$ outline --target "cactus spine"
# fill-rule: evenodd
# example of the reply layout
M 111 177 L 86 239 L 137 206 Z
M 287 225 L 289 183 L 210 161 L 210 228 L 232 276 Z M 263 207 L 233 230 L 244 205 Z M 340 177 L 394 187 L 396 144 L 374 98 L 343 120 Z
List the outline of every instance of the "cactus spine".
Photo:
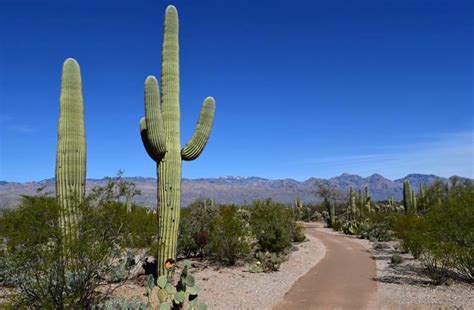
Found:
M 162 54 L 161 83 L 161 95 L 157 80 L 153 75 L 146 78 L 145 85 L 145 117 L 140 120 L 140 130 L 143 143 L 148 154 L 157 163 L 158 187 L 158 214 L 159 222 L 158 275 L 166 274 L 164 263 L 169 258 L 176 259 L 177 238 L 180 216 L 181 184 L 181 166 L 182 160 L 192 160 L 198 157 L 204 148 L 209 137 L 214 117 L 215 103 L 212 97 L 206 97 L 200 113 L 200 117 L 193 135 L 189 142 L 181 150 L 180 139 L 179 73 L 179 48 L 178 35 L 179 29 L 178 14 L 176 8 L 171 5 L 167 7 L 165 15 Z
M 410 182 L 407 180 L 406 179 L 403 183 L 403 202 L 405 213 L 406 214 L 411 213 L 412 209 L 412 204 L 411 206 L 412 198 L 412 194 Z
M 79 64 L 73 58 L 68 58 L 63 65 L 61 84 L 60 105 L 58 132 L 58 142 L 57 146 L 55 180 L 57 198 L 60 205 L 60 211 L 59 224 L 66 240 L 75 237 L 80 214 L 78 210 L 79 203 L 84 199 L 85 193 L 86 167 L 86 150 L 83 101 L 81 76 Z
M 354 220 L 356 216 L 356 205 L 355 192 L 353 187 L 351 185 L 350 190 L 350 200 L 351 214 L 351 218 Z

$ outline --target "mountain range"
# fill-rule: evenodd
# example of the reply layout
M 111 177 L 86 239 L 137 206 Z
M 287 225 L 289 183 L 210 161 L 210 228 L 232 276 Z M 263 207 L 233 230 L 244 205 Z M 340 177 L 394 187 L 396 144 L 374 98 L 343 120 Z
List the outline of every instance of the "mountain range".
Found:
M 402 200 L 402 187 L 405 180 L 410 181 L 413 189 L 417 190 L 420 184 L 431 185 L 435 180 L 448 181 L 448 179 L 434 175 L 418 174 L 411 174 L 396 180 L 390 180 L 377 173 L 365 178 L 345 173 L 339 176 L 328 179 L 310 178 L 304 181 L 297 181 L 293 179 L 267 179 L 256 177 L 242 177 L 230 176 L 214 178 L 182 179 L 182 202 L 184 206 L 199 198 L 208 198 L 213 199 L 218 203 L 226 203 L 243 204 L 258 199 L 272 198 L 273 200 L 285 203 L 291 203 L 298 195 L 304 203 L 316 203 L 320 201 L 315 192 L 318 182 L 328 181 L 331 186 L 343 192 L 348 192 L 350 186 L 363 191 L 365 186 L 368 186 L 373 200 L 387 200 L 392 194 L 395 200 Z M 54 179 L 48 179 L 40 181 L 23 183 L 0 181 L 0 209 L 14 208 L 22 195 L 34 195 L 38 188 L 44 188 L 44 191 L 54 193 Z M 134 198 L 135 203 L 145 206 L 156 207 L 156 178 L 131 177 L 125 179 L 134 183 L 141 192 L 141 195 Z M 87 179 L 87 190 L 105 184 L 105 179 Z

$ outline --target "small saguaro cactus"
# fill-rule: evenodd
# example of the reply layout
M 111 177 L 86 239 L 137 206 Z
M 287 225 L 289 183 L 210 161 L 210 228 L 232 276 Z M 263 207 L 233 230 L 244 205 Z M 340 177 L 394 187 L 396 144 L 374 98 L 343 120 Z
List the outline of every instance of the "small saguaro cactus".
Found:
M 353 186 L 351 186 L 350 189 L 350 205 L 351 211 L 350 209 L 351 217 L 354 220 L 356 216 L 356 205 L 355 192 Z
M 57 146 L 55 179 L 57 199 L 60 205 L 60 211 L 59 224 L 65 238 L 74 238 L 80 215 L 78 208 L 79 203 L 84 199 L 85 192 L 86 170 L 86 149 L 82 87 L 80 68 L 76 60 L 68 58 L 63 65 L 61 84 L 60 105 L 58 132 L 58 142 Z
M 160 92 L 157 79 L 153 76 L 146 77 L 145 86 L 145 117 L 140 120 L 140 130 L 143 143 L 148 155 L 157 163 L 158 189 L 158 216 L 159 220 L 158 271 L 159 276 L 165 274 L 164 262 L 168 259 L 176 259 L 177 238 L 180 216 L 181 190 L 181 168 L 182 160 L 191 161 L 199 156 L 207 143 L 212 127 L 215 109 L 215 103 L 213 97 L 207 97 L 204 101 L 195 131 L 188 143 L 181 150 L 180 135 L 179 74 L 179 49 L 178 34 L 179 30 L 178 15 L 176 8 L 171 5 L 167 7 L 165 15 L 162 54 L 161 83 L 161 94 Z
M 371 199 L 370 195 L 369 188 L 367 185 L 365 188 L 366 205 L 367 210 L 370 212 L 371 210 Z
M 406 179 L 403 183 L 403 202 L 405 213 L 406 214 L 411 213 L 412 211 L 412 192 L 410 182 L 407 180 Z
M 358 190 L 357 204 L 360 209 L 363 205 L 362 198 L 362 192 L 360 188 Z
M 333 201 L 331 201 L 330 204 L 330 210 L 329 215 L 330 223 L 330 227 L 333 228 L 335 223 L 335 205 Z
M 416 211 L 417 207 L 417 203 L 415 191 L 413 190 L 412 189 L 411 200 L 411 204 L 413 208 L 413 211 Z

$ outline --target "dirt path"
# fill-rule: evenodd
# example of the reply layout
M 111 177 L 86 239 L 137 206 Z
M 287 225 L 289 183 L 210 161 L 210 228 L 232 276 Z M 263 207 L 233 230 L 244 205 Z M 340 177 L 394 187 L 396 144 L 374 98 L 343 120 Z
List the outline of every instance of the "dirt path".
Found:
M 362 246 L 343 236 L 332 233 L 326 229 L 307 227 L 305 232 L 321 240 L 326 248 L 326 255 L 320 263 L 314 267 L 297 281 L 279 304 L 275 306 L 273 310 L 310 309 L 376 309 L 377 287 L 376 283 L 373 279 L 376 275 L 376 265 L 369 252 Z

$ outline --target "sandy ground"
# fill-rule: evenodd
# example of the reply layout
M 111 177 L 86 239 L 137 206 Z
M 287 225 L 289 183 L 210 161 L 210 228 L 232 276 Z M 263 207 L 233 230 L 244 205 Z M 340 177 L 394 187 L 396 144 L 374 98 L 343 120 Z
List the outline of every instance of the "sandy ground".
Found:
M 274 307 L 275 310 L 297 309 L 379 309 L 376 303 L 377 297 L 377 285 L 373 279 L 376 275 L 376 267 L 369 251 L 361 245 L 343 236 L 329 233 L 325 229 L 307 228 L 306 233 L 321 240 L 326 248 L 326 255 L 322 261 L 297 281 L 286 295 L 281 303 Z
M 249 273 L 244 266 L 236 267 L 215 267 L 211 265 L 207 268 L 192 268 L 191 272 L 195 277 L 198 285 L 201 289 L 198 300 L 207 304 L 209 309 L 225 310 L 230 309 L 270 309 L 281 300 L 284 295 L 299 278 L 305 274 L 325 256 L 325 249 L 322 243 L 311 234 L 307 234 L 308 241 L 295 245 L 299 249 L 291 253 L 288 260 L 283 262 L 278 272 L 266 273 Z M 145 289 L 141 284 L 128 283 L 116 289 L 114 295 L 127 298 L 138 297 L 146 301 L 144 294 Z M 156 303 L 156 292 L 154 292 L 152 301 Z M 203 264 L 198 261 L 198 266 Z

